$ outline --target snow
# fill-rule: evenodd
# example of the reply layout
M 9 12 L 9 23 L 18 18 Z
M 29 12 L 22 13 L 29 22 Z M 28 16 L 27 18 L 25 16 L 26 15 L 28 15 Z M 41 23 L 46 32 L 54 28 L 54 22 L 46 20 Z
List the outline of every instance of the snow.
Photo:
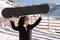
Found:
M 36 27 L 35 27 L 32 32 L 32 39 L 35 40 L 60 40 L 60 34 L 54 32 L 43 30 L 45 29 L 40 29 Z M 11 28 L 3 27 L 0 26 L 0 40 L 19 40 L 19 32 L 16 31 Z

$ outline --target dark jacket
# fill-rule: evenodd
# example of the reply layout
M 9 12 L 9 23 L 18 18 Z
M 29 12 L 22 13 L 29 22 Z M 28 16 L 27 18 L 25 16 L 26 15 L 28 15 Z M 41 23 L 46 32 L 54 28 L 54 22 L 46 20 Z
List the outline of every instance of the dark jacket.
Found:
M 21 25 L 17 27 L 15 26 L 14 21 L 13 22 L 11 21 L 10 20 L 12 28 L 15 30 L 19 31 L 19 40 L 32 40 L 30 39 L 31 35 L 31 31 L 35 26 L 39 24 L 39 23 L 42 19 L 40 16 L 39 18 L 35 23 L 31 25 L 27 25 L 27 32 L 24 26 L 22 25 Z

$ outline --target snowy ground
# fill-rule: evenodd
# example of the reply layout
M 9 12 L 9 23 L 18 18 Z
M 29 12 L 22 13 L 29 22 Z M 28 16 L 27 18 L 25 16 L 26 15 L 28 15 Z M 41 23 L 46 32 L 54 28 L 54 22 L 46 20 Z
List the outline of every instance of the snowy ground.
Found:
M 32 39 L 35 40 L 60 40 L 60 34 L 55 33 L 53 32 L 49 32 L 42 29 L 40 29 L 36 27 L 36 28 L 33 29 L 32 34 Z M 19 40 L 19 36 L 18 38 L 19 34 L 19 33 L 11 28 L 1 27 L 0 28 L 0 40 Z

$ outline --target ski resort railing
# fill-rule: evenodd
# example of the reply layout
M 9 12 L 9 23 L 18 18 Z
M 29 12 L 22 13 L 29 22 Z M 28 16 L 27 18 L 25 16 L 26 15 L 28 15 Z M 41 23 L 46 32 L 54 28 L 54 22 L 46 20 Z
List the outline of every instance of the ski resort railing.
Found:
M 43 16 L 42 19 L 41 23 L 37 26 L 38 28 L 42 29 L 46 29 L 48 31 L 54 31 L 55 32 L 60 31 L 60 16 Z M 30 21 L 32 25 L 35 21 L 36 20 L 37 20 L 39 16 L 35 17 L 34 15 L 35 19 L 31 17 L 31 21 Z

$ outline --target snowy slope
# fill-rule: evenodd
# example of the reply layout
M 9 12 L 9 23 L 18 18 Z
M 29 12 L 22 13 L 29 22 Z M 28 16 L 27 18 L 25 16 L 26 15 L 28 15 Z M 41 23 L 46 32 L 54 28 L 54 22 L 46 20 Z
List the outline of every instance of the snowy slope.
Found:
M 46 31 L 44 30 L 38 29 L 40 28 L 35 27 L 32 32 L 32 39 L 35 40 L 60 40 L 60 34 L 55 33 Z M 0 28 L 0 40 L 19 40 L 19 36 L 18 38 L 19 34 L 19 33 L 11 28 L 1 27 Z

